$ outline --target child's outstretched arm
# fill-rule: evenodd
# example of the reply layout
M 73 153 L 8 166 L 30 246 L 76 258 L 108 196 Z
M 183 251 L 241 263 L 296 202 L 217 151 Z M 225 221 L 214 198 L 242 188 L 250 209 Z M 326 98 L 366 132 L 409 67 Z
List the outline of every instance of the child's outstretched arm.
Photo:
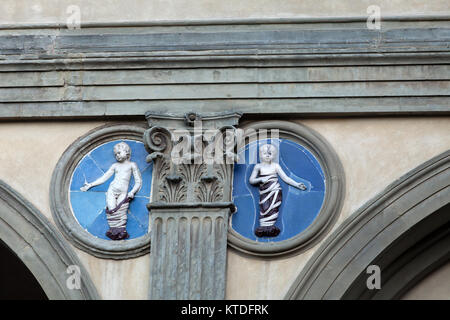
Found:
M 276 169 L 279 176 L 283 181 L 290 185 L 300 189 L 302 190 L 306 190 L 306 186 L 303 183 L 294 181 L 294 180 L 287 176 L 285 172 L 284 172 L 279 164 L 276 164 Z
M 102 184 L 108 180 L 114 173 L 114 168 L 115 164 L 113 164 L 102 176 L 93 182 L 91 183 L 85 183 L 85 185 L 79 189 L 82 191 L 86 191 L 91 188 L 98 185 Z

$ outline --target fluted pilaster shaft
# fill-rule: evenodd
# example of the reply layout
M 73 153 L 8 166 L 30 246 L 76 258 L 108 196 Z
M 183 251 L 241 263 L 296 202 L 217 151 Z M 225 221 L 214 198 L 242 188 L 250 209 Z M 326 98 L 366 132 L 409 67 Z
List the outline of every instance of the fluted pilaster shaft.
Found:
M 153 205 L 149 205 L 152 229 L 149 298 L 154 299 L 225 299 L 226 258 L 228 218 L 230 210 L 229 204 L 224 203 L 216 207 L 212 206 L 204 207 L 200 204 L 187 206 L 178 205 L 173 207 Z

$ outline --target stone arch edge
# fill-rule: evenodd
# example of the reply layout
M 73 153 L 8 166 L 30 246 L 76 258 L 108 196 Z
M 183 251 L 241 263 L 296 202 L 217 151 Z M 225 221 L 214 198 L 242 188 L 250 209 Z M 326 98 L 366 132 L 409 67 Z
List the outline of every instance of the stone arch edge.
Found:
M 64 300 L 98 300 L 100 297 L 87 271 L 73 250 L 46 217 L 21 195 L 4 181 L 0 180 L 0 237 L 16 254 L 22 260 L 38 281 L 49 299 Z M 80 289 L 69 289 L 67 284 L 68 275 L 67 268 L 72 265 L 78 266 L 80 270 Z
M 356 255 L 357 250 L 347 245 L 356 234 L 358 230 L 369 225 L 375 216 L 382 215 L 386 208 L 392 207 L 395 200 L 421 191 L 421 199 L 418 203 L 425 203 L 429 196 L 439 194 L 440 207 L 445 206 L 450 200 L 450 191 L 449 187 L 450 175 L 450 149 L 422 164 L 399 178 L 387 187 L 380 193 L 357 210 L 349 217 L 330 235 L 313 255 L 294 281 L 284 298 L 289 299 L 340 299 L 344 296 L 334 296 L 326 295 L 332 284 L 330 273 L 336 274 L 338 271 L 330 269 L 330 260 L 338 255 L 343 257 L 347 255 L 352 258 Z M 408 205 L 397 209 L 403 213 L 410 211 Z M 343 284 L 348 290 L 353 283 L 345 283 Z M 340 273 L 346 268 L 341 268 Z M 340 291 L 345 293 L 345 288 Z M 385 227 L 380 225 L 379 228 Z

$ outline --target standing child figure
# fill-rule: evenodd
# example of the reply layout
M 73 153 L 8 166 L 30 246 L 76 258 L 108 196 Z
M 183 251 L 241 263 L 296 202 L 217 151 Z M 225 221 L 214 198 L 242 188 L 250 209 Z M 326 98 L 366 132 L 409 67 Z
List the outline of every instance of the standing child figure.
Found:
M 270 144 L 265 144 L 260 147 L 260 163 L 256 164 L 249 179 L 249 182 L 254 185 L 259 184 L 260 199 L 259 204 L 260 211 L 259 226 L 255 231 L 255 235 L 259 237 L 275 237 L 280 233 L 280 229 L 274 225 L 277 220 L 282 200 L 282 190 L 278 180 L 278 176 L 285 182 L 290 185 L 303 190 L 307 189 L 303 183 L 294 181 L 294 180 L 287 176 L 278 163 L 273 162 L 277 154 L 277 150 L 275 146 Z
M 127 218 L 127 214 L 129 203 L 140 189 L 142 185 L 142 178 L 138 167 L 136 163 L 130 161 L 131 155 L 131 148 L 124 142 L 120 142 L 114 146 L 113 150 L 117 161 L 98 179 L 91 183 L 87 183 L 79 190 L 86 191 L 95 186 L 100 185 L 107 181 L 111 176 L 116 175 L 110 184 L 106 194 L 106 212 L 109 229 L 106 234 L 111 240 L 118 240 L 127 239 L 129 235 L 126 230 Z M 135 182 L 132 191 L 128 192 L 131 176 L 132 174 Z

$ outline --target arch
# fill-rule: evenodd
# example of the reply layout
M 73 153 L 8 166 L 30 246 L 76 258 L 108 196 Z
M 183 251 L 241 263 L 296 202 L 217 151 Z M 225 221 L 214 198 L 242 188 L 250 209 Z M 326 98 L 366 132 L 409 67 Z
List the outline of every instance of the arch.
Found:
M 43 290 L 31 272 L 10 248 L 0 239 L 0 257 L 1 261 L 0 272 L 0 300 L 48 300 L 48 298 Z
M 72 249 L 67 245 L 62 237 L 58 232 L 38 210 L 7 184 L 0 180 L 0 238 L 23 262 L 35 277 L 49 299 L 99 299 L 99 295 L 88 274 Z M 73 264 L 80 268 L 80 289 L 69 289 L 66 283 L 69 276 L 66 269 Z
M 387 299 L 398 298 L 421 279 L 444 263 L 449 260 L 450 208 L 450 149 L 426 162 L 400 178 L 389 186 L 378 196 L 367 203 L 348 218 L 330 235 L 315 253 L 301 272 L 289 290 L 285 298 L 290 299 Z M 367 290 L 366 280 L 369 276 L 366 272 L 368 265 L 379 265 L 381 272 L 381 290 Z

